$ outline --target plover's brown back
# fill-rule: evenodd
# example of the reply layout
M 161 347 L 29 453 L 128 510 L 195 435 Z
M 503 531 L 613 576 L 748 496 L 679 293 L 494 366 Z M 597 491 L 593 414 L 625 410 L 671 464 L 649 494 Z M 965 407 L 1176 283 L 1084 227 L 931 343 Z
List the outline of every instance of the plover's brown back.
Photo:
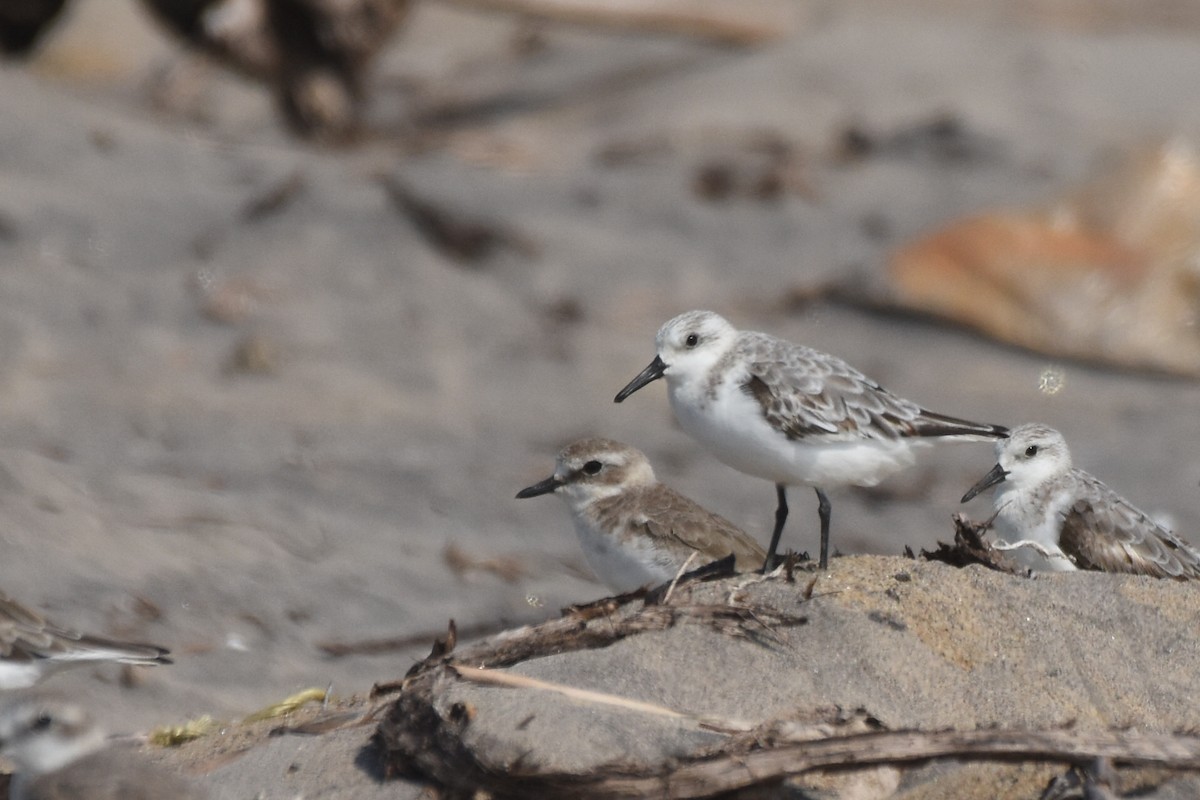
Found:
M 672 554 L 672 562 L 680 566 L 696 553 L 691 565 L 699 566 L 734 554 L 737 569 L 744 571 L 758 569 L 765 558 L 765 550 L 744 531 L 723 517 L 707 510 L 689 498 L 661 483 L 650 486 L 631 489 L 617 497 L 596 501 L 592 512 L 598 524 L 615 531 L 621 530 L 624 537 L 644 537 Z

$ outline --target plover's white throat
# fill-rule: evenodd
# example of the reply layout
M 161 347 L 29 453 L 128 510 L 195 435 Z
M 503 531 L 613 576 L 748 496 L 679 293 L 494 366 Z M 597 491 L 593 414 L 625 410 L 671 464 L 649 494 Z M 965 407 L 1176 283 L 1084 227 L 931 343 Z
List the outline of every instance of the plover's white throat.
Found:
M 180 778 L 133 758 L 131 754 L 108 744 L 104 733 L 79 706 L 54 698 L 25 697 L 0 707 L 0 752 L 12 760 L 17 768 L 9 787 L 10 800 L 177 800 L 201 800 L 206 794 Z
M 823 570 L 828 562 L 830 505 L 823 489 L 844 485 L 871 486 L 914 462 L 914 449 L 932 439 L 986 440 L 1004 437 L 1007 429 L 933 413 L 884 389 L 838 358 L 761 333 L 737 330 L 721 316 L 709 311 L 690 311 L 665 323 L 656 334 L 657 357 L 614 398 L 618 403 L 657 378 L 666 378 L 671 406 L 680 425 L 718 459 L 740 471 L 774 481 L 777 489 L 777 510 L 765 570 L 774 557 L 787 515 L 786 486 L 809 485 L 817 491 L 821 524 L 820 565 Z
M 739 569 L 755 569 L 765 556 L 761 547 L 732 523 L 708 511 L 686 497 L 658 482 L 645 455 L 633 447 L 608 439 L 590 438 L 571 443 L 558 454 L 554 475 L 517 493 L 519 499 L 557 492 L 567 503 L 588 564 L 602 581 L 614 591 L 625 592 L 672 579 L 691 558 L 694 569 L 732 554 Z
M 1070 452 L 1061 433 L 1042 424 L 1026 424 L 1013 429 L 1008 439 L 997 443 L 997 464 L 962 497 L 964 503 L 994 485 L 994 526 L 1003 548 L 1016 551 L 1022 564 L 1041 570 L 1089 569 L 1187 579 L 1200 578 L 1200 553 L 1085 471 L 1073 468 Z
M 154 645 L 118 641 L 82 634 L 56 626 L 0 592 L 0 691 L 31 687 L 49 674 L 65 668 L 107 661 L 138 665 L 172 664 L 168 650 Z

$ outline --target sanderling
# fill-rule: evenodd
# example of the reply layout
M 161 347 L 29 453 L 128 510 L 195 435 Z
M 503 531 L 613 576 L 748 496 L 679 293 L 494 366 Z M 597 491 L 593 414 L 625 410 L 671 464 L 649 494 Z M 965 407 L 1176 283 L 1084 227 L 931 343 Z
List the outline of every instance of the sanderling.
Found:
M 49 674 L 65 668 L 106 661 L 137 665 L 170 664 L 169 650 L 153 645 L 118 641 L 82 634 L 56 626 L 0 592 L 0 690 L 18 689 L 31 687 Z
M 105 734 L 79 706 L 53 698 L 25 697 L 0 707 L 0 753 L 10 758 L 17 768 L 9 787 L 10 800 L 66 800 L 71 797 L 92 800 L 145 800 L 168 798 L 198 800 L 207 796 L 196 787 L 173 775 L 134 758 L 119 748 L 109 747 Z
M 673 579 L 690 561 L 696 568 L 733 554 L 738 569 L 754 569 L 765 555 L 761 547 L 735 525 L 657 481 L 648 459 L 638 449 L 604 438 L 586 438 L 570 444 L 558 454 L 554 475 L 517 493 L 518 499 L 558 492 L 568 505 L 587 561 L 599 578 L 614 591 L 626 592 Z
M 1070 453 L 1061 433 L 1044 425 L 1027 423 L 1012 430 L 1009 439 L 996 443 L 997 464 L 961 498 L 964 503 L 995 484 L 993 525 L 1000 539 L 999 548 L 1018 551 L 1020 563 L 1037 569 L 1063 571 L 1082 569 L 1142 574 L 1183 579 L 1200 578 L 1200 553 L 1149 517 L 1089 473 L 1073 467 Z
M 786 486 L 807 484 L 817 491 L 821 526 L 820 568 L 827 568 L 831 506 L 823 489 L 842 485 L 871 486 L 914 462 L 915 447 L 934 438 L 973 440 L 1001 438 L 1008 434 L 1005 428 L 932 413 L 887 391 L 838 358 L 761 333 L 737 330 L 721 316 L 709 311 L 691 311 L 675 317 L 658 329 L 656 358 L 614 397 L 618 403 L 648 383 L 665 376 L 672 410 L 683 429 L 723 462 L 740 471 L 774 481 L 778 492 L 775 523 L 764 571 L 771 566 L 787 515 Z

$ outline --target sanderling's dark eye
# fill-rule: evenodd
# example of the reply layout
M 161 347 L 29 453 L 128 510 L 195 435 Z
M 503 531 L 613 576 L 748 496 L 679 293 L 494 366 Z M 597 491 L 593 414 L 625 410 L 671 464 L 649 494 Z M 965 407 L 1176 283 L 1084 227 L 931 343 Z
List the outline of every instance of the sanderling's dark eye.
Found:
M 694 347 L 698 344 L 699 340 L 699 336 L 695 333 L 690 333 L 685 339 L 685 345 L 690 348 Z
M 1037 455 L 1039 449 L 1037 445 L 1031 445 L 1025 449 L 1025 457 L 1032 457 Z
M 34 731 L 46 730 L 52 726 L 53 722 L 53 717 L 47 713 L 40 713 L 35 719 L 31 727 Z
M 597 460 L 592 460 L 585 463 L 583 467 L 584 472 L 589 475 L 594 475 L 600 472 L 602 468 L 602 464 Z

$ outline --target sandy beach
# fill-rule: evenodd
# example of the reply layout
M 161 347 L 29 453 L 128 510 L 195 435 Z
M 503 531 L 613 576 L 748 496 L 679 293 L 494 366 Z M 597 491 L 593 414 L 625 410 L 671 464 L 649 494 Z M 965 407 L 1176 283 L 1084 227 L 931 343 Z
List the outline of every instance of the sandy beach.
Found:
M 657 326 L 683 309 L 711 308 L 747 327 L 834 352 L 896 392 L 944 413 L 1008 425 L 1041 420 L 1063 431 L 1079 464 L 1197 542 L 1200 451 L 1195 445 L 1200 399 L 1195 383 L 1037 355 L 934 322 L 821 299 L 828 283 L 881 270 L 890 252 L 910 239 L 967 213 L 1037 204 L 1083 179 L 1104 159 L 1172 136 L 1200 143 L 1200 17 L 1166 2 L 1138 22 L 1102 5 L 1031 3 L 1012 10 L 932 2 L 785 5 L 793 25 L 784 39 L 752 48 L 728 47 L 686 36 L 608 31 L 421 2 L 374 74 L 366 140 L 352 147 L 325 149 L 289 137 L 263 88 L 187 55 L 132 3 L 80 0 L 31 60 L 0 67 L 0 590 L 70 627 L 169 646 L 178 663 L 124 679 L 115 667 L 57 677 L 52 687 L 79 699 L 116 731 L 138 731 L 207 714 L 230 721 L 309 686 L 346 698 L 403 675 L 451 620 L 475 632 L 557 617 L 560 608 L 606 594 L 587 571 L 562 504 L 554 497 L 515 501 L 515 491 L 549 474 L 558 448 L 581 435 L 611 436 L 645 450 L 661 479 L 767 541 L 775 503 L 771 485 L 718 464 L 678 428 L 657 384 L 616 406 L 612 396 L 653 357 Z M 950 539 L 959 496 L 995 462 L 989 445 L 943 447 L 879 489 L 833 491 L 833 543 L 841 553 L 897 555 Z M 922 148 L 846 161 L 842 148 L 848 128 L 890 132 L 948 115 L 958 122 L 965 147 L 954 155 Z M 465 258 L 412 223 L 389 186 L 489 231 L 481 250 Z M 783 546 L 816 553 L 816 498 L 796 489 Z M 388 653 L 329 656 L 328 645 L 405 639 Z M 757 181 L 772 169 L 787 180 L 766 192 Z

